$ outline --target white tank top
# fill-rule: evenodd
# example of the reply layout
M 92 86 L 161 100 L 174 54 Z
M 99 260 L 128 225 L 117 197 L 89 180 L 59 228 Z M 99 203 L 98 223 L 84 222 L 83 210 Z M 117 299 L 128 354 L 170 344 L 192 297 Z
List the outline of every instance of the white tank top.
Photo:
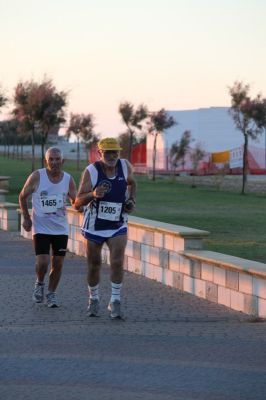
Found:
M 56 183 L 51 182 L 49 179 L 45 168 L 38 170 L 40 177 L 39 187 L 32 195 L 32 223 L 33 221 L 32 232 L 33 235 L 38 233 L 56 235 L 68 235 L 69 231 L 66 210 L 66 202 L 69 191 L 70 175 L 64 172 L 63 177 L 60 182 Z

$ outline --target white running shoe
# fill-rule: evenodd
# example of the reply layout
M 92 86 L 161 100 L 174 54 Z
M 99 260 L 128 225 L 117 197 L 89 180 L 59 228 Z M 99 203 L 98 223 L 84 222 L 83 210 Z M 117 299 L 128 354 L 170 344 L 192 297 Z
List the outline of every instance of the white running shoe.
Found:
M 50 308 L 54 308 L 59 307 L 57 299 L 56 292 L 49 292 L 46 296 L 47 302 L 47 306 Z
M 99 300 L 97 299 L 89 299 L 89 303 L 87 311 L 87 315 L 90 317 L 98 317 L 99 315 Z
M 34 288 L 33 294 L 32 296 L 32 300 L 36 303 L 42 303 L 44 299 L 44 283 L 42 283 L 36 282 Z
M 108 306 L 108 310 L 111 312 L 110 315 L 112 319 L 123 319 L 123 315 L 121 311 L 121 304 L 119 300 L 115 300 L 114 302 L 110 302 Z

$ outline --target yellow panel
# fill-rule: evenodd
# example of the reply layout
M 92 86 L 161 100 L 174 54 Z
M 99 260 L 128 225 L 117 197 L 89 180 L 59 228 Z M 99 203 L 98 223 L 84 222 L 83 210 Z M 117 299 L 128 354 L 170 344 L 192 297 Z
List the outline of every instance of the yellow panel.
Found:
M 213 163 L 225 163 L 229 162 L 230 158 L 230 151 L 223 151 L 225 152 L 212 153 L 211 155 L 211 159 Z

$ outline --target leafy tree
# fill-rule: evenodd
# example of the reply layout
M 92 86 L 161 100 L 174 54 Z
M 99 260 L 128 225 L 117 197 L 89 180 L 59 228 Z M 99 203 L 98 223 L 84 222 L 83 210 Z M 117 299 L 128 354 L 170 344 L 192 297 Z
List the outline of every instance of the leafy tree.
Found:
M 12 144 L 13 140 L 13 133 L 11 129 L 10 131 L 10 125 L 8 120 L 2 120 L 4 121 L 0 121 L 0 135 L 1 143 L 3 143 L 5 147 L 4 156 L 7 156 L 9 159 L 10 153 L 10 145 Z
M 25 82 L 19 82 L 15 88 L 14 99 L 15 109 L 14 107 L 13 113 L 19 122 L 22 133 L 26 136 L 29 131 L 31 136 L 32 154 L 32 172 L 35 168 L 35 141 L 36 135 L 35 130 L 37 119 L 34 114 L 34 110 L 32 106 L 34 102 L 31 95 L 37 91 L 38 84 L 32 81 L 27 81 Z
M 6 136 L 6 125 L 5 121 L 0 121 L 0 139 L 1 141 L 6 142 L 5 138 Z M 0 92 L 0 109 L 6 104 L 8 99 L 5 96 L 3 91 L 1 89 Z
M 266 167 L 266 98 L 262 98 L 259 94 L 256 99 L 253 102 L 253 106 L 251 109 L 251 116 L 254 120 L 259 129 L 264 129 L 265 137 L 265 169 Z
M 4 145 L 4 156 L 10 157 L 11 152 L 10 151 L 10 146 L 13 146 L 13 151 L 12 156 L 18 158 L 19 158 L 19 145 L 20 147 L 20 158 L 23 159 L 23 145 L 31 143 L 29 135 L 26 135 L 24 131 L 22 130 L 20 125 L 17 119 L 13 118 L 1 121 L 0 122 L 0 144 Z M 39 135 L 38 142 L 41 143 L 41 139 Z
M 248 95 L 250 89 L 249 85 L 245 85 L 241 82 L 235 82 L 233 86 L 229 88 L 229 92 L 231 96 L 231 107 L 229 111 L 234 121 L 236 128 L 242 132 L 244 137 L 243 158 L 243 174 L 242 187 L 241 194 L 245 194 L 245 187 L 247 178 L 248 168 L 248 144 L 249 138 L 256 139 L 258 135 L 262 132 L 262 128 L 255 123 L 254 117 L 254 113 L 256 109 L 256 101 L 251 99 Z
M 179 142 L 178 140 L 172 144 L 170 151 L 171 164 L 172 164 L 174 171 L 178 166 L 181 161 L 182 168 L 184 169 L 185 165 L 185 157 L 189 149 L 189 146 L 192 140 L 191 136 L 191 132 L 187 129 L 182 135 Z
M 206 153 L 202 147 L 200 143 L 197 143 L 195 147 L 192 151 L 190 155 L 191 160 L 192 162 L 193 172 L 193 176 L 192 187 L 194 188 L 196 187 L 195 182 L 195 176 L 197 173 L 198 167 L 201 160 L 205 157 Z
M 1 89 L 0 92 L 0 108 L 4 106 L 7 102 L 8 101 L 7 97 L 5 97 L 4 93 Z
M 134 110 L 134 106 L 129 102 L 124 102 L 119 105 L 119 112 L 122 118 L 122 120 L 126 125 L 128 129 L 129 141 L 128 150 L 128 154 L 127 158 L 131 162 L 132 148 L 134 141 L 134 137 L 136 133 L 142 130 L 142 122 L 147 119 L 148 114 L 148 110 L 146 106 L 142 104 L 138 106 L 136 110 Z
M 19 122 L 20 122 L 22 130 L 26 135 L 29 131 L 31 135 L 32 153 L 32 170 L 35 170 L 35 151 L 36 133 L 37 129 L 41 130 L 42 140 L 42 164 L 43 166 L 44 152 L 44 146 L 47 140 L 48 135 L 51 128 L 58 126 L 65 121 L 64 116 L 64 108 L 66 104 L 66 100 L 67 94 L 64 92 L 57 92 L 57 91 L 51 79 L 44 78 L 41 83 L 35 82 L 33 80 L 24 82 L 19 82 L 15 89 L 14 98 L 15 107 L 13 113 Z
M 259 128 L 265 128 L 266 130 L 266 98 L 261 98 L 261 96 L 258 96 L 253 102 L 253 109 L 252 116 L 254 120 Z
M 154 139 L 153 146 L 153 167 L 152 180 L 155 180 L 156 162 L 157 145 L 157 141 L 158 135 L 162 133 L 167 129 L 171 128 L 173 126 L 177 123 L 172 116 L 169 116 L 165 109 L 162 109 L 157 112 L 154 112 L 150 114 L 150 119 L 149 134 L 153 135 Z
M 51 80 L 47 80 L 40 85 L 38 90 L 40 102 L 39 107 L 40 105 L 39 115 L 37 115 L 39 118 L 38 122 L 40 127 L 42 138 L 42 164 L 44 159 L 44 147 L 47 141 L 48 136 L 50 132 L 53 128 L 59 128 L 61 124 L 65 122 L 65 112 L 67 93 L 62 91 L 57 93 L 56 89 Z
M 99 140 L 98 135 L 94 133 L 94 119 L 92 114 L 75 114 L 71 113 L 69 126 L 65 135 L 69 138 L 71 134 L 75 134 L 77 141 L 77 170 L 79 170 L 80 164 L 80 142 L 86 143 L 87 147 L 90 147 L 91 144 L 95 143 Z

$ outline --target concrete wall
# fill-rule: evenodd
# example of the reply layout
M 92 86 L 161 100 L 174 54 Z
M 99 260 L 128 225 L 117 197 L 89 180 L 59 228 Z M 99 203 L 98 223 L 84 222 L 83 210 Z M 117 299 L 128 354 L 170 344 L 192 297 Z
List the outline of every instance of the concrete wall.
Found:
M 203 239 L 208 236 L 209 232 L 133 217 L 129 217 L 129 223 L 128 242 L 125 255 L 124 269 L 138 274 L 205 299 L 257 317 L 266 318 L 266 264 L 256 262 L 218 253 L 203 250 Z M 86 256 L 86 241 L 80 232 L 83 215 L 69 208 L 68 215 L 70 226 L 69 251 L 82 256 Z M 109 264 L 109 252 L 107 246 L 103 246 L 103 261 Z
M 1 203 L 0 204 L 0 228 L 1 230 L 14 231 L 18 231 L 20 227 L 20 217 L 18 213 L 18 209 L 19 205 L 14 203 L 11 203 L 3 202 Z
M 203 249 L 203 240 L 209 233 L 205 231 L 134 217 L 130 217 L 129 222 L 128 241 L 125 254 L 124 269 L 157 281 L 182 291 L 187 292 L 204 299 L 259 318 L 266 318 L 266 264 L 209 251 Z M 82 256 L 86 257 L 86 241 L 80 233 L 80 228 L 84 215 L 70 208 L 67 211 L 70 230 L 68 247 L 69 251 Z M 15 228 L 19 222 L 19 217 L 14 205 L 10 206 L 2 204 L 0 206 L 0 229 Z M 109 264 L 110 260 L 108 247 L 104 245 L 102 255 L 103 262 Z M 21 225 L 21 233 L 23 237 L 31 239 L 31 233 L 24 231 Z M 15 219 L 9 212 L 17 213 L 14 224 L 8 224 Z

